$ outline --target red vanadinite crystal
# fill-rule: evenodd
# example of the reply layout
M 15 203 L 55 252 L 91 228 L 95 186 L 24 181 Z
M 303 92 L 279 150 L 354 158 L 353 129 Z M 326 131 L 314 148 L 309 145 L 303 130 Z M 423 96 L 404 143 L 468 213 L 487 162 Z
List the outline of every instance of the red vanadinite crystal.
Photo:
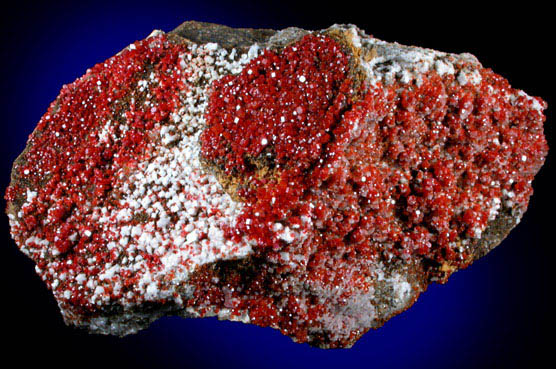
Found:
M 203 155 L 223 167 L 228 174 L 242 176 L 249 187 L 240 191 L 250 204 L 237 231 L 258 239 L 261 247 L 278 246 L 270 230 L 276 221 L 299 222 L 299 216 L 311 216 L 314 223 L 322 223 L 325 236 L 334 236 L 339 242 L 356 245 L 362 242 L 377 242 L 375 248 L 390 244 L 395 252 L 451 258 L 456 257 L 450 250 L 455 240 L 475 236 L 475 230 L 484 229 L 488 220 L 491 201 L 502 198 L 502 191 L 514 191 L 514 203 L 524 210 L 531 192 L 530 182 L 548 149 L 542 132 L 543 114 L 531 106 L 536 102 L 523 96 L 512 102 L 507 96 L 516 93 L 503 78 L 486 69 L 480 70 L 482 81 L 477 85 L 459 85 L 452 74 L 442 77 L 434 72 L 423 75 L 421 83 L 367 86 L 362 100 L 350 105 L 351 81 L 347 76 L 348 59 L 336 42 L 329 37 L 309 35 L 279 54 L 269 51 L 251 62 L 239 76 L 228 76 L 215 83 L 207 114 L 208 127 L 202 137 Z M 274 178 L 256 177 L 256 161 L 265 163 L 277 173 Z M 308 210 L 306 204 L 312 204 L 313 211 Z
M 426 73 L 410 83 L 364 85 L 361 100 L 353 102 L 352 82 L 348 75 L 348 58 L 338 43 L 329 37 L 310 35 L 279 53 L 268 51 L 250 62 L 238 76 L 228 76 L 215 83 L 207 112 L 207 128 L 202 137 L 202 154 L 229 174 L 240 178 L 239 193 L 248 204 L 231 236 L 238 238 L 245 235 L 257 241 L 259 254 L 293 273 L 290 260 L 281 260 L 278 252 L 311 255 L 306 268 L 297 278 L 325 286 L 341 286 L 346 296 L 366 288 L 364 265 L 377 257 L 424 257 L 436 262 L 465 267 L 470 261 L 468 252 L 459 241 L 480 237 L 492 213 L 496 212 L 505 193 L 511 193 L 514 207 L 525 210 L 532 191 L 531 183 L 548 150 L 543 131 L 542 100 L 528 97 L 511 88 L 506 80 L 487 69 L 479 69 L 481 83 L 461 85 L 453 75 L 440 76 L 435 72 Z M 283 316 L 300 316 L 284 302 L 270 301 L 266 298 L 259 306 L 280 306 Z M 250 312 L 254 322 L 267 325 L 268 311 L 258 307 Z M 296 230 L 296 240 L 280 237 L 275 227 Z M 299 318 L 296 328 L 301 333 L 308 318 L 306 314 Z M 258 174 L 261 165 L 273 172 L 271 176 Z M 294 334 L 286 319 L 277 324 Z M 467 67 L 461 62 L 457 70 Z M 253 295 L 264 295 L 262 290 Z
M 71 84 L 63 87 L 59 97 L 50 107 L 38 124 L 36 134 L 31 135 L 24 164 L 15 168 L 20 178 L 37 185 L 37 200 L 21 209 L 23 223 L 31 230 L 36 229 L 35 237 L 49 241 L 54 255 L 87 248 L 87 254 L 95 258 L 97 264 L 113 263 L 117 257 L 106 248 L 107 240 L 96 231 L 98 214 L 93 214 L 94 206 L 102 206 L 114 184 L 120 179 L 114 175 L 123 168 L 132 168 L 139 162 L 150 155 L 155 141 L 149 135 L 156 124 L 167 120 L 169 113 L 176 110 L 179 102 L 179 93 L 184 87 L 180 74 L 178 56 L 188 51 L 183 45 L 175 45 L 162 35 L 137 42 L 130 48 L 87 71 L 86 75 Z M 79 252 L 68 254 L 69 259 L 59 265 L 59 274 L 64 274 L 64 268 L 73 268 L 88 275 L 98 273 Z M 20 187 L 9 187 L 6 194 L 7 202 L 26 195 Z M 87 307 L 88 302 L 80 299 L 81 294 L 76 289 L 72 294 L 72 302 L 77 306 Z M 156 86 L 145 92 L 137 84 L 142 79 L 156 81 Z M 40 258 L 37 265 L 39 269 L 44 267 L 45 259 Z M 107 129 L 103 138 L 99 133 L 105 125 Z
M 277 167 L 294 167 L 299 171 L 306 170 L 311 163 L 320 157 L 322 145 L 330 140 L 330 130 L 347 104 L 347 97 L 350 85 L 346 79 L 348 58 L 337 44 L 327 37 L 307 36 L 295 45 L 287 48 L 279 55 L 268 50 L 249 64 L 239 76 L 227 76 L 216 82 L 207 114 L 209 125 L 202 138 L 205 156 L 212 160 L 218 159 L 229 172 L 235 171 L 244 174 L 250 172 L 245 157 L 256 158 L 260 155 L 270 157 Z
M 323 146 L 331 140 L 334 127 L 349 103 L 351 83 L 347 77 L 348 57 L 337 43 L 328 37 L 308 35 L 297 43 L 284 49 L 280 54 L 267 50 L 243 69 L 241 75 L 225 77 L 215 83 L 207 112 L 208 126 L 201 138 L 204 157 L 222 166 L 228 174 L 239 174 L 252 184 L 251 189 L 242 190 L 240 194 L 259 204 L 247 210 L 239 223 L 240 230 L 260 241 L 261 245 L 278 247 L 278 240 L 273 239 L 272 222 L 294 215 L 296 205 L 307 186 L 299 186 L 307 171 L 322 155 Z M 270 163 L 271 169 L 280 174 L 277 178 L 258 178 L 254 175 L 258 159 Z M 252 217 L 257 220 L 251 223 Z

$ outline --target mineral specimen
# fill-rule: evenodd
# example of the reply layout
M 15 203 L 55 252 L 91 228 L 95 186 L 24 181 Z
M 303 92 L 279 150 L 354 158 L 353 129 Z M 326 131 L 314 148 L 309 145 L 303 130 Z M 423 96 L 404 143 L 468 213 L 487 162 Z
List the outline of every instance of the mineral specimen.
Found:
M 549 151 L 543 133 L 545 102 L 515 89 L 469 54 L 457 55 L 381 41 L 350 25 L 335 25 L 321 32 L 290 28 L 281 31 L 238 29 L 188 21 L 170 33 L 158 31 L 87 71 L 84 76 L 65 86 L 39 122 L 21 156 L 16 160 L 6 198 L 12 235 L 21 250 L 36 262 L 36 270 L 55 296 L 66 323 L 97 333 L 124 335 L 142 329 L 161 316 L 214 317 L 274 327 L 295 340 L 326 348 L 350 346 L 363 334 L 409 307 L 431 282 L 445 282 L 454 271 L 465 267 L 495 247 L 522 218 L 532 192 L 532 181 Z

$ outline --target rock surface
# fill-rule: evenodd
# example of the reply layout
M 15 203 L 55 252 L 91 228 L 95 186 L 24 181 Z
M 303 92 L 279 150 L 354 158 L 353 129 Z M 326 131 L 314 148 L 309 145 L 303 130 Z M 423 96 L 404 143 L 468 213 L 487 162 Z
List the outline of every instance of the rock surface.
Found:
M 472 54 L 457 55 L 381 41 L 350 25 L 335 25 L 323 31 L 234 29 L 214 24 L 187 22 L 168 34 L 157 31 L 95 67 L 63 90 L 43 116 L 13 168 L 12 181 L 6 193 L 12 236 L 22 251 L 35 261 L 37 271 L 57 300 L 66 323 L 97 333 L 123 335 L 142 329 L 161 316 L 205 317 L 211 316 L 276 328 L 296 341 L 325 348 L 349 347 L 363 334 L 411 306 L 431 282 L 444 283 L 453 272 L 465 267 L 497 246 L 524 214 L 532 191 L 531 183 L 549 151 L 543 133 L 545 102 L 510 87 L 506 80 L 481 66 Z

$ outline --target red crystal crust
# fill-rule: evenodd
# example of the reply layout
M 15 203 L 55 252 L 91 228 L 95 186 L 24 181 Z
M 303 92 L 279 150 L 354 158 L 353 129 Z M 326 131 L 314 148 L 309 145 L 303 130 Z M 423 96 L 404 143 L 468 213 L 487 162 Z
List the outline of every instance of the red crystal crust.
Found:
M 239 76 L 228 76 L 215 83 L 207 115 L 208 126 L 202 138 L 204 156 L 225 168 L 229 175 L 240 175 L 248 185 L 239 192 L 250 204 L 236 232 L 256 238 L 261 247 L 280 248 L 281 243 L 273 238 L 272 225 L 278 221 L 286 221 L 295 228 L 301 216 L 311 217 L 319 226 L 324 243 L 333 248 L 371 243 L 362 249 L 383 249 L 386 243 L 395 254 L 423 255 L 440 260 L 466 260 L 465 253 L 455 252 L 453 243 L 458 240 L 473 237 L 487 226 L 491 206 L 503 197 L 503 192 L 513 192 L 512 201 L 524 211 L 532 191 L 531 182 L 548 149 L 543 133 L 544 115 L 533 105 L 546 106 L 542 100 L 529 98 L 512 89 L 506 80 L 487 69 L 480 70 L 481 80 L 479 84 L 460 85 L 452 74 L 441 78 L 435 71 L 422 75 L 420 83 L 366 86 L 363 99 L 355 103 L 350 102 L 351 82 L 346 73 L 348 60 L 338 44 L 329 37 L 309 35 L 280 54 L 269 51 L 251 62 Z M 275 178 L 256 178 L 254 161 L 266 162 L 276 173 Z M 509 95 L 519 95 L 514 102 Z
M 511 88 L 506 80 L 488 69 L 479 69 L 480 82 L 463 84 L 455 77 L 466 68 L 478 68 L 462 63 L 456 65 L 456 73 L 441 76 L 433 70 L 408 83 L 362 85 L 362 99 L 352 102 L 352 82 L 347 72 L 348 58 L 338 43 L 329 37 L 309 35 L 280 53 L 268 51 L 248 64 L 239 76 L 227 76 L 214 84 L 207 114 L 208 126 L 202 137 L 202 154 L 229 174 L 240 178 L 239 194 L 248 204 L 236 228 L 230 231 L 232 237 L 247 236 L 257 241 L 257 252 L 281 273 L 288 273 L 301 285 L 339 287 L 344 293 L 334 301 L 302 302 L 292 302 L 283 286 L 258 280 L 255 285 L 234 287 L 245 295 L 252 294 L 247 303 L 236 306 L 238 312 L 247 308 L 254 323 L 281 327 L 285 332 L 306 342 L 308 328 L 314 321 L 334 314 L 332 310 L 358 291 L 370 289 L 372 263 L 400 258 L 407 260 L 425 258 L 439 265 L 446 264 L 459 268 L 467 266 L 473 259 L 467 246 L 471 240 L 478 238 L 503 205 L 525 211 L 532 190 L 531 183 L 549 150 L 543 132 L 545 102 L 537 98 L 531 98 Z M 291 255 L 305 255 L 307 266 L 297 265 Z M 271 169 L 273 176 L 259 176 L 260 165 Z
M 88 70 L 86 75 L 70 85 L 64 85 L 59 96 L 39 122 L 35 134 L 30 136 L 24 165 L 15 166 L 16 175 L 27 183 L 36 184 L 36 198 L 21 209 L 21 224 L 38 239 L 47 240 L 51 246 L 45 251 L 40 243 L 26 242 L 39 270 L 53 267 L 48 258 L 38 256 L 45 252 L 54 256 L 66 254 L 64 262 L 55 264 L 57 277 L 72 269 L 74 275 L 82 273 L 87 278 L 98 275 L 104 265 L 118 263 L 118 252 L 108 249 L 106 235 L 97 230 L 99 214 L 93 211 L 102 207 L 114 185 L 126 179 L 113 175 L 123 168 L 130 173 L 138 163 L 151 155 L 156 142 L 151 135 L 155 125 L 168 119 L 168 115 L 177 109 L 179 102 L 179 92 L 185 88 L 179 65 L 178 55 L 188 52 L 186 46 L 173 44 L 164 36 L 156 36 L 135 43 L 127 50 Z M 79 284 L 68 283 L 64 288 L 70 291 L 68 302 L 79 309 L 96 309 L 83 294 Z M 27 189 L 13 183 L 6 191 L 6 200 L 11 203 L 18 198 L 25 198 Z M 122 271 L 125 282 L 121 292 L 104 291 L 112 299 L 120 298 L 128 286 L 133 286 L 138 276 Z M 141 79 L 157 80 L 156 87 L 145 91 L 137 85 Z M 145 254 L 151 264 L 159 265 L 159 255 Z M 104 136 L 99 135 L 99 128 L 105 126 L 109 129 Z M 126 119 L 121 122 L 111 122 L 111 119 Z M 114 199 L 114 206 L 120 206 Z

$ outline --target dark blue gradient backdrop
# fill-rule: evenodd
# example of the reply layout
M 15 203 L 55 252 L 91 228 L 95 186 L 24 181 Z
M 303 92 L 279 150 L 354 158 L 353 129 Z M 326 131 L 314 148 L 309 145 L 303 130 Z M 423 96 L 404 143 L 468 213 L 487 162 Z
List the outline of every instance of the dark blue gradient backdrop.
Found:
M 165 317 L 137 335 L 120 338 L 89 335 L 64 326 L 54 300 L 34 272 L 33 263 L 20 253 L 9 236 L 7 216 L 1 215 L 2 243 L 0 248 L 3 350 L 3 359 L 16 359 L 22 368 L 32 362 L 68 367 L 243 368 L 451 368 L 534 367 L 549 354 L 547 337 L 551 332 L 552 295 L 554 291 L 552 257 L 554 241 L 549 235 L 554 222 L 550 175 L 554 173 L 554 157 L 552 153 L 534 183 L 535 191 L 528 212 L 522 222 L 498 248 L 466 270 L 456 273 L 446 285 L 432 285 L 411 309 L 388 322 L 380 330 L 369 332 L 350 350 L 322 350 L 295 343 L 275 330 L 213 319 L 193 320 Z M 470 52 L 478 56 L 482 63 L 509 79 L 514 86 L 554 103 L 554 78 L 546 44 L 550 28 L 549 11 L 531 2 L 519 8 L 499 7 L 488 9 L 484 5 L 465 3 L 452 10 L 449 5 L 380 6 L 371 2 L 357 5 L 342 1 L 334 4 L 270 1 L 255 4 L 233 2 L 137 1 L 107 3 L 89 2 L 36 4 L 19 1 L 2 10 L 1 128 L 2 132 L 0 186 L 2 194 L 8 183 L 12 162 L 25 146 L 26 139 L 64 83 L 70 83 L 89 67 L 111 56 L 133 41 L 144 38 L 155 28 L 169 31 L 185 20 L 209 21 L 237 27 L 282 28 L 288 26 L 323 28 L 335 23 L 354 23 L 379 38 L 454 52 Z M 553 131 L 552 109 L 549 106 L 546 132 L 552 144 Z

